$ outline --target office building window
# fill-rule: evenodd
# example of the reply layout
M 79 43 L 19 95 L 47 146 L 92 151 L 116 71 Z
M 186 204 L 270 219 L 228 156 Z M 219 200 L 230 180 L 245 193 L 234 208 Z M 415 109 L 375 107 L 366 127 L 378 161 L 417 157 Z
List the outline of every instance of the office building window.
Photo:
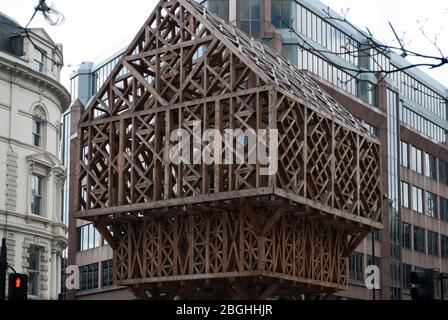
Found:
M 410 279 L 410 275 L 412 271 L 412 266 L 407 264 L 403 264 L 403 288 L 407 290 L 410 290 L 412 286 Z
M 434 194 L 430 192 L 426 191 L 425 194 L 426 194 L 425 209 L 426 215 L 433 218 L 437 218 L 437 196 Z
M 367 258 L 367 266 L 371 266 L 374 265 L 378 267 L 380 267 L 380 260 L 381 260 L 380 258 L 375 256 L 373 260 L 371 255 L 368 255 Z
M 34 50 L 34 54 L 33 65 L 35 71 L 42 73 L 44 73 L 44 68 L 45 56 L 43 52 L 39 49 L 35 48 Z
M 437 233 L 433 232 L 428 230 L 427 234 L 428 236 L 428 254 L 433 256 L 437 256 L 439 255 L 438 244 L 439 237 Z
M 445 222 L 448 222 L 448 199 L 441 197 L 440 198 L 440 219 Z
M 32 214 L 37 215 L 41 215 L 42 213 L 42 209 L 43 187 L 43 181 L 42 177 L 36 175 L 32 175 L 31 178 L 31 189 L 32 197 L 31 210 Z
M 422 151 L 419 149 L 413 146 L 411 146 L 411 170 L 412 170 L 420 174 L 424 173 L 423 172 L 422 159 Z
M 391 290 L 391 299 L 394 300 L 401 300 L 402 298 L 402 289 L 398 287 L 392 287 Z M 396 270 L 399 270 L 401 268 L 396 268 Z
M 443 281 L 444 295 L 444 299 L 445 301 L 447 296 L 448 298 L 448 279 L 443 279 L 445 280 L 441 280 Z M 441 297 L 440 293 L 441 291 L 439 287 L 439 289 L 439 297 Z
M 261 0 L 248 0 L 244 1 L 240 1 L 240 10 L 241 30 L 255 38 L 260 38 L 261 32 L 260 33 L 261 25 Z
M 405 182 L 401 182 L 401 206 L 405 208 L 409 208 L 409 184 L 408 184 Z
M 423 213 L 423 190 L 417 187 L 413 186 L 412 187 L 412 210 L 415 212 L 419 213 Z
M 77 247 L 78 251 L 84 251 L 96 248 L 101 246 L 101 237 L 99 233 L 96 229 L 93 224 L 89 224 L 89 225 L 82 226 L 77 228 Z
M 380 232 L 377 230 L 373 231 L 368 234 L 368 239 L 371 240 L 372 240 L 372 236 L 375 242 L 376 241 L 380 241 Z
M 107 260 L 109 261 L 103 261 L 102 264 L 102 287 L 108 287 L 113 285 L 113 261 L 111 260 Z
M 443 160 L 439 159 L 439 176 L 440 182 L 446 185 L 448 185 L 448 162 L 447 162 Z
M 401 287 L 402 283 L 402 273 L 401 271 L 402 265 L 399 261 L 393 260 L 391 262 L 390 268 L 391 266 L 390 273 L 390 282 L 391 286 L 396 288 L 398 289 Z M 400 291 L 397 291 L 396 294 L 400 294 Z M 400 297 L 396 297 L 395 300 Z
M 415 272 L 424 272 L 427 270 L 424 268 L 416 266 L 414 269 L 415 269 Z
M 406 223 L 402 223 L 402 246 L 407 249 L 411 249 L 412 245 L 411 244 L 411 225 Z
M 377 106 L 376 98 L 377 100 L 377 90 L 376 85 L 368 81 L 361 80 L 357 80 L 357 90 L 358 88 L 357 96 L 364 101 L 369 104 L 373 106 Z
M 208 9 L 216 14 L 226 21 L 229 21 L 229 0 L 208 0 L 205 4 L 205 5 Z
M 446 144 L 446 139 L 445 130 L 427 119 L 412 111 L 404 106 L 400 107 L 400 120 L 420 132 L 443 144 Z M 404 87 L 402 92 L 410 89 L 414 85 L 409 85 L 409 83 L 405 83 L 408 81 L 400 81 Z M 440 113 L 439 117 L 446 118 L 446 107 L 445 107 L 439 109 Z M 443 99 L 433 97 L 441 102 Z M 406 93 L 403 94 L 406 95 Z
M 425 176 L 435 180 L 437 180 L 436 158 L 432 155 L 425 153 Z
M 363 126 L 374 136 L 378 138 L 379 136 L 379 128 L 372 125 L 363 121 L 362 122 Z
M 409 145 L 405 142 L 401 141 L 400 144 L 400 149 L 401 165 L 404 167 L 409 167 Z
M 60 157 L 63 165 L 67 167 L 69 166 L 69 157 L 70 153 L 69 146 L 70 137 L 71 125 L 70 123 L 71 119 L 71 113 L 67 113 L 63 115 L 61 141 L 61 146 Z
M 415 226 L 414 227 L 414 250 L 420 252 L 425 253 L 425 230 L 422 228 Z
M 37 147 L 42 147 L 42 124 L 41 122 L 37 120 L 33 120 L 33 121 L 32 131 L 33 145 Z
M 448 259 L 448 236 L 442 235 L 441 236 L 441 257 L 445 259 Z
M 95 289 L 99 288 L 98 287 L 98 263 L 93 264 L 80 267 L 80 290 L 83 291 Z
M 28 294 L 34 297 L 38 297 L 39 292 L 40 278 L 40 247 L 31 245 L 29 249 L 28 268 L 28 274 L 29 278 L 28 283 Z
M 281 29 L 285 28 L 286 29 L 290 29 L 291 27 L 295 28 L 298 21 L 296 21 L 297 13 L 297 5 L 294 1 L 288 0 L 272 0 L 272 22 L 275 27 Z
M 359 281 L 363 281 L 363 271 L 364 267 L 363 262 L 363 254 L 356 252 L 355 252 L 350 256 L 349 263 L 349 275 L 351 280 Z
M 32 143 L 34 146 L 43 148 L 46 142 L 46 129 L 47 113 L 45 109 L 42 105 L 36 105 L 33 110 L 32 129 Z

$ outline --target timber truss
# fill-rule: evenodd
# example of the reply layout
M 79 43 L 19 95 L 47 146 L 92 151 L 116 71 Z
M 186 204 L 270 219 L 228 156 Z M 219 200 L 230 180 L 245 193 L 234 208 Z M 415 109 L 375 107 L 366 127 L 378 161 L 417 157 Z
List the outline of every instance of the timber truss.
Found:
M 160 2 L 104 85 L 83 114 L 79 126 L 79 166 L 77 170 L 78 193 L 76 218 L 93 221 L 114 251 L 114 276 L 116 284 L 130 286 L 139 298 L 169 299 L 177 296 L 187 298 L 234 298 L 263 299 L 281 296 L 296 298 L 306 293 L 327 295 L 347 288 L 347 258 L 372 229 L 382 228 L 379 143 L 358 121 L 300 70 L 269 48 L 254 40 L 191 0 L 173 0 Z M 200 121 L 203 129 L 213 128 L 222 132 L 227 129 L 279 129 L 278 172 L 270 176 L 261 175 L 262 164 L 174 164 L 169 157 L 169 139 L 171 131 L 181 128 L 192 133 L 194 121 Z

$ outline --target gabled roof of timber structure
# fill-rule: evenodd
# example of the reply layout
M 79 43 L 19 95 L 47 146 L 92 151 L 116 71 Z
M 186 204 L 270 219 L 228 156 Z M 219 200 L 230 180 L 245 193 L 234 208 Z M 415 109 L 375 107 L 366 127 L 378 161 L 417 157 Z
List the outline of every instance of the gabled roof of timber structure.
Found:
M 221 18 L 193 0 L 179 0 L 181 3 L 186 2 L 199 14 L 203 17 L 205 25 L 209 24 L 211 32 L 216 34 L 218 32 L 229 42 L 229 46 L 233 46 L 237 49 L 240 55 L 250 60 L 253 64 L 265 77 L 267 83 L 272 83 L 326 112 L 334 116 L 340 120 L 353 126 L 363 131 L 368 132 L 358 119 L 357 119 L 338 103 L 309 77 L 301 70 L 280 54 L 264 44 L 250 37 L 233 25 L 226 22 Z
M 272 84 L 289 93 L 298 99 L 319 109 L 321 113 L 338 120 L 372 140 L 377 140 L 363 125 L 359 120 L 350 113 L 300 69 L 274 50 L 249 36 L 193 0 L 161 0 L 154 10 L 150 17 L 125 52 L 122 58 L 91 102 L 81 119 L 81 123 L 88 120 L 86 118 L 90 109 L 98 104 L 99 99 L 107 95 L 107 86 L 115 78 L 119 78 L 124 66 L 125 60 L 135 54 L 139 44 L 139 40 L 147 31 L 146 27 L 150 26 L 150 30 L 154 31 L 151 26 L 155 13 L 159 7 L 168 4 L 178 3 L 203 24 L 210 34 L 220 40 L 236 56 L 242 61 L 267 84 Z

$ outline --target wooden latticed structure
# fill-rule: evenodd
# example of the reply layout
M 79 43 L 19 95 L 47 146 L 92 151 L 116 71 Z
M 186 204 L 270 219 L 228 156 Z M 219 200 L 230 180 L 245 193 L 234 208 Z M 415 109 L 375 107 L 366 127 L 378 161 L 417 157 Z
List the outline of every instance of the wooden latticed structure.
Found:
M 192 0 L 160 1 L 104 85 L 84 112 L 79 125 L 78 210 L 75 217 L 92 221 L 114 250 L 114 275 L 116 284 L 130 286 L 139 298 L 239 298 L 262 299 L 279 296 L 296 297 L 306 293 L 331 294 L 347 287 L 347 257 L 372 229 L 381 228 L 381 206 L 379 142 L 354 118 L 302 72 L 278 54 L 225 22 Z M 170 159 L 170 133 L 180 127 L 192 133 L 194 121 L 200 121 L 203 129 L 213 128 L 223 132 L 227 129 L 279 130 L 278 172 L 270 176 L 261 175 L 262 164 L 174 164 Z

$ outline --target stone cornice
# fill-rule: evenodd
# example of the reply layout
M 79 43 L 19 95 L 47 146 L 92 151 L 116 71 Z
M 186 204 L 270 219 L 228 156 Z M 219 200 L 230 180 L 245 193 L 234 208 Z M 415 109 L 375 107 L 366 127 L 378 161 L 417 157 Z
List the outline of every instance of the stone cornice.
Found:
M 71 101 L 71 97 L 69 93 L 65 87 L 54 79 L 45 75 L 35 71 L 30 68 L 29 67 L 18 62 L 12 61 L 0 55 L 0 70 L 5 70 L 11 73 L 15 77 L 24 79 L 30 81 L 40 88 L 47 89 L 52 92 L 57 99 L 62 113 L 69 107 Z
M 29 151 L 33 154 L 41 154 L 45 153 L 48 156 L 55 162 L 57 166 L 62 167 L 62 164 L 60 159 L 55 155 L 48 151 L 44 148 L 34 146 L 30 144 L 25 143 L 16 139 L 8 139 L 7 137 L 1 136 L 0 137 L 0 142 L 11 144 L 15 146 Z
M 63 188 L 65 182 L 67 177 L 66 169 L 63 167 L 59 166 L 53 168 L 53 174 L 55 177 L 57 185 L 61 188 Z
M 68 239 L 61 234 L 57 234 L 54 232 L 56 228 L 60 228 L 62 231 L 66 232 L 68 231 L 68 227 L 62 223 L 45 218 L 36 216 L 26 216 L 22 214 L 14 212 L 8 211 L 7 215 L 22 219 L 19 223 L 11 221 L 12 220 L 8 221 L 8 232 L 20 232 L 26 234 L 39 236 L 45 238 L 49 240 L 66 240 Z M 49 230 L 39 229 L 36 228 L 36 225 L 47 225 L 50 227 Z M 0 228 L 4 228 L 5 226 L 3 221 L 0 221 Z M 0 210 L 0 214 L 5 214 L 5 211 Z

